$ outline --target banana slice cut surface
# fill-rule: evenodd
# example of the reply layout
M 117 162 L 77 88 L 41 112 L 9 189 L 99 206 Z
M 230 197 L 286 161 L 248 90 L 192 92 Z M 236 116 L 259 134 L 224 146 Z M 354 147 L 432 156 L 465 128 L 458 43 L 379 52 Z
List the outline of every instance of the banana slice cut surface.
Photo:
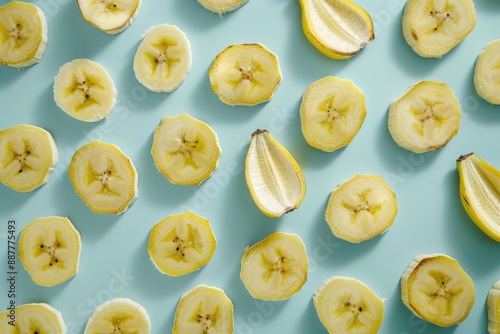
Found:
M 77 3 L 84 20 L 104 32 L 111 34 L 116 34 L 122 32 L 130 26 L 138 14 L 142 0 L 104 0 L 100 1 L 90 0 L 77 0 Z
M 500 333 L 500 280 L 494 283 L 494 284 L 488 293 L 486 303 L 487 314 L 488 320 L 488 334 L 495 334 Z
M 478 56 L 476 61 L 474 73 L 474 85 L 477 92 L 484 100 L 493 105 L 500 105 L 500 39 L 498 39 L 489 43 Z
M 15 320 L 13 320 L 9 317 L 11 314 L 10 310 L 5 311 L 0 313 L 0 333 L 5 334 L 59 334 L 67 334 L 67 329 L 64 320 L 60 311 L 59 311 L 47 303 L 30 303 L 17 306 L 15 309 Z
M 199 3 L 208 10 L 214 13 L 221 15 L 225 14 L 225 13 L 233 11 L 239 8 L 248 2 L 250 0 L 198 0 Z

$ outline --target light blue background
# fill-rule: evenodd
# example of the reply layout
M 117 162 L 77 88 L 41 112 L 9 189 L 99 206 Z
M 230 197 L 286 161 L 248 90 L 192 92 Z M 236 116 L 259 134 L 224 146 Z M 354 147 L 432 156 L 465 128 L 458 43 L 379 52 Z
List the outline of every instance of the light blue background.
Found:
M 500 245 L 490 239 L 477 228 L 463 210 L 458 193 L 458 177 L 455 162 L 459 155 L 472 152 L 499 168 L 500 109 L 487 104 L 475 93 L 472 78 L 476 56 L 488 42 L 499 38 L 500 1 L 494 0 L 476 0 L 477 27 L 461 44 L 441 59 L 424 59 L 413 53 L 404 40 L 401 31 L 402 0 L 380 1 L 358 0 L 375 22 L 376 39 L 351 60 L 337 61 L 320 54 L 306 39 L 302 31 L 300 4 L 294 0 L 253 0 L 238 10 L 220 17 L 207 11 L 194 0 L 144 0 L 137 18 L 130 28 L 118 35 L 107 35 L 82 20 L 75 0 L 40 0 L 34 2 L 45 9 L 49 27 L 49 42 L 41 63 L 21 71 L 6 67 L 0 68 L 0 129 L 26 122 L 43 127 L 53 134 L 59 149 L 59 162 L 50 181 L 35 192 L 20 194 L 0 184 L 0 267 L 6 272 L 6 226 L 9 219 L 17 220 L 17 233 L 34 218 L 51 215 L 68 216 L 81 233 L 83 244 L 79 274 L 71 280 L 52 288 L 42 288 L 33 283 L 18 261 L 17 304 L 46 301 L 61 311 L 71 333 L 82 333 L 87 319 L 95 306 L 112 297 L 129 297 L 141 303 L 149 312 L 154 333 L 170 333 L 178 297 L 200 283 L 222 287 L 235 304 L 235 333 L 327 333 L 316 316 L 311 297 L 317 287 L 326 279 L 334 275 L 352 276 L 366 282 L 385 302 L 385 315 L 380 333 L 402 334 L 425 333 L 486 333 L 485 298 L 492 284 L 500 278 Z M 399 278 L 415 255 L 442 251 L 456 258 L 475 282 L 476 302 L 468 318 L 458 326 L 442 329 L 415 318 L 399 299 Z M 441 151 L 420 155 L 401 149 L 394 143 L 387 130 L 387 106 L 419 80 L 445 81 L 455 92 L 461 104 L 463 115 L 458 135 Z M 76 149 L 94 138 L 116 144 L 132 159 L 139 172 L 139 198 L 127 212 L 118 216 L 93 214 L 75 193 L 67 176 L 68 163 Z M 302 94 L 310 83 L 329 74 L 352 80 L 365 92 L 368 114 L 360 131 L 349 146 L 332 153 L 319 152 L 305 144 L 300 128 L 299 110 Z M 163 116 L 188 113 L 209 123 L 218 134 L 223 152 L 218 168 L 211 178 L 198 187 L 173 186 L 156 169 L 150 152 L 153 131 Z M 395 191 L 400 209 L 393 226 L 385 235 L 360 244 L 350 244 L 333 237 L 323 217 L 330 190 L 356 173 L 370 173 L 382 175 Z M 299 209 L 279 219 L 266 218 L 255 206 L 245 184 L 243 166 L 250 135 L 256 128 L 265 128 L 290 151 L 302 168 L 307 182 L 307 194 Z M 248 293 L 239 278 L 241 251 L 274 231 L 298 233 L 305 243 L 310 261 L 308 281 L 297 295 L 284 302 L 255 302 Z M 270 102 L 254 107 L 231 107 L 220 102 L 210 88 L 207 72 L 215 56 L 229 44 L 260 42 L 278 55 L 284 79 Z M 163 217 L 188 209 L 209 219 L 219 243 L 210 263 L 199 271 L 183 277 L 174 278 L 161 274 L 152 264 L 146 251 L 150 228 Z M 119 101 L 114 112 L 103 122 L 91 124 L 80 122 L 68 116 L 55 105 L 52 91 L 53 79 L 60 66 L 76 58 L 89 58 L 106 66 L 117 87 Z M 142 35 L 150 26 L 163 23 L 175 24 L 186 33 L 192 45 L 193 67 L 185 81 L 175 92 L 160 94 L 147 91 L 134 77 L 132 61 Z M 0 308 L 7 307 L 6 283 L 3 273 L 0 277 Z

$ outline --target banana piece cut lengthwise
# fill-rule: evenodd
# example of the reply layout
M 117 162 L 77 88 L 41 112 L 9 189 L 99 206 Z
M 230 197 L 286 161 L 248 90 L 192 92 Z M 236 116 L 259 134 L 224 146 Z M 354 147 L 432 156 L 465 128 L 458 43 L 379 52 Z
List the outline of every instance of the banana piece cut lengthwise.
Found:
M 30 303 L 27 304 L 16 306 L 15 311 L 15 319 L 12 319 L 10 310 L 5 311 L 0 313 L 0 333 L 5 334 L 17 334 L 21 333 L 26 334 L 42 334 L 46 333 L 55 334 L 67 334 L 67 328 L 61 313 L 57 309 L 46 303 Z M 8 322 L 13 321 L 14 326 Z
M 322 284 L 315 292 L 313 296 L 314 305 L 318 316 L 321 322 L 330 334 L 342 334 L 346 333 L 369 334 L 376 334 L 383 320 L 384 314 L 384 303 L 367 285 L 360 281 L 350 277 L 333 276 L 322 283 Z
M 225 14 L 225 13 L 233 11 L 239 8 L 248 2 L 250 0 L 198 0 L 199 3 L 208 10 L 214 13 L 221 15 Z
M 401 298 L 403 303 L 417 316 L 438 326 L 447 327 L 455 325 L 460 323 L 466 319 L 475 301 L 475 294 L 473 282 L 456 260 L 447 255 L 436 253 L 434 254 L 425 254 L 417 256 L 406 269 L 401 278 Z
M 476 61 L 474 73 L 474 85 L 477 92 L 485 101 L 494 105 L 500 105 L 500 39 L 491 42 L 487 45 L 478 56 Z
M 122 32 L 130 26 L 136 17 L 139 11 L 141 3 L 141 0 L 129 0 L 125 1 L 121 0 L 105 0 L 101 1 L 87 0 L 77 0 L 77 3 L 84 20 L 104 32 L 111 34 L 116 34 Z
M 500 333 L 500 280 L 495 282 L 489 292 L 487 296 L 486 305 L 488 321 L 488 334 L 495 334 Z

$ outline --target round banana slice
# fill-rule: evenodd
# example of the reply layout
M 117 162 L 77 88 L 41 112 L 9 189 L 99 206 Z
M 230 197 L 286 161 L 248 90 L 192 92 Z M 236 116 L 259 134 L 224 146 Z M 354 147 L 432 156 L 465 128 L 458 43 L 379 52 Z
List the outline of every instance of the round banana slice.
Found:
M 425 254 L 417 256 L 406 269 L 401 278 L 401 298 L 404 304 L 417 316 L 438 326 L 447 327 L 458 324 L 466 319 L 475 301 L 475 295 L 473 282 L 456 260 L 447 255 L 435 253 L 436 254 Z
M 206 333 L 229 334 L 233 333 L 234 321 L 234 317 L 233 304 L 222 289 L 210 286 L 202 285 L 198 285 L 181 296 L 176 310 L 172 332 L 173 334 L 196 333 Z
M 313 301 L 318 316 L 321 322 L 330 334 L 358 333 L 361 334 L 376 334 L 383 320 L 384 314 L 384 303 L 367 285 L 360 281 L 350 277 L 334 276 L 323 282 L 313 295 Z
M 476 61 L 474 75 L 474 85 L 477 93 L 487 102 L 496 105 L 500 105 L 500 39 L 498 39 L 489 43 L 478 56 Z
M 95 140 L 78 149 L 73 156 L 68 170 L 68 174 L 75 190 L 89 208 L 95 213 L 112 214 L 119 214 L 125 212 L 132 204 L 138 196 L 138 175 L 135 167 L 130 159 L 115 145 L 103 143 L 98 140 Z
M 366 116 L 366 107 L 364 94 L 352 81 L 338 78 L 333 76 L 327 76 L 312 83 L 306 90 L 303 96 L 300 111 L 302 132 L 305 139 L 308 144 L 313 147 L 327 152 L 331 152 L 349 144 L 360 129 Z
M 27 67 L 38 63 L 41 59 L 44 53 L 48 39 L 48 28 L 44 12 L 38 7 L 30 3 L 19 1 L 11 1 L 0 8 L 0 65 L 5 65 L 17 68 Z
M 240 278 L 251 295 L 255 298 L 263 300 L 274 301 L 285 300 L 299 292 L 307 280 L 308 261 L 305 247 L 299 235 L 280 232 L 274 232 L 259 242 L 244 249 L 243 255 L 241 261 L 241 267 Z
M 81 239 L 79 233 L 67 217 L 48 217 L 38 218 L 23 228 L 20 235 L 19 244 L 19 257 L 24 267 L 28 272 L 35 283 L 41 286 L 50 287 L 60 284 L 75 276 L 78 272 L 81 249 Z
M 233 11 L 239 8 L 248 2 L 250 0 L 198 0 L 199 3 L 208 10 L 214 13 L 221 15 L 225 14 L 225 13 Z
M 388 230 L 392 225 L 397 214 L 398 208 L 396 197 L 394 193 L 383 179 L 377 175 L 362 175 L 358 174 L 343 183 L 337 188 L 332 191 L 325 213 L 325 218 L 333 233 L 336 237 L 352 243 L 359 243 L 370 239 Z
M 394 101 L 389 105 L 388 122 L 388 128 L 391 135 L 395 142 L 401 147 L 416 153 L 421 153 L 438 150 L 446 145 L 458 132 L 461 119 L 461 113 L 459 103 L 453 91 L 445 83 L 429 81 L 422 81 L 413 85 L 405 94 Z
M 434 57 L 439 58 L 448 52 L 465 39 L 474 28 L 476 24 L 476 16 L 473 0 L 407 0 L 402 17 L 402 29 L 405 40 L 415 53 L 423 57 L 429 58 Z
M 55 78 L 53 90 L 55 103 L 66 113 L 76 119 L 86 122 L 94 122 L 99 121 L 107 117 L 111 112 L 116 104 L 117 96 L 117 92 L 114 83 L 106 69 L 101 65 L 88 59 L 76 59 L 61 66 L 58 73 Z
M 184 32 L 174 25 L 163 24 L 150 28 L 144 36 L 135 54 L 133 67 L 136 77 L 140 83 L 153 92 L 171 92 L 180 86 L 187 76 L 190 70 L 192 61 L 192 56 L 190 43 Z
M 217 135 L 213 129 L 206 123 L 187 114 L 181 114 L 177 116 L 165 116 L 159 126 L 155 129 L 152 148 L 152 154 L 156 165 L 158 169 L 171 183 L 181 185 L 199 185 L 211 175 L 217 167 L 221 152 Z
M 240 105 L 253 106 L 270 100 L 282 80 L 282 76 L 278 58 L 275 54 L 259 43 L 252 44 L 241 44 L 231 45 L 226 48 L 217 55 L 209 71 L 209 78 L 212 91 L 217 94 L 221 101 L 229 105 Z
M 487 296 L 486 305 L 488 321 L 488 333 L 493 334 L 500 333 L 500 297 L 500 280 L 494 283 Z
M 151 334 L 151 321 L 146 309 L 138 303 L 128 298 L 114 298 L 102 304 L 95 309 L 89 318 L 85 327 L 84 334 L 120 333 Z
M 177 276 L 184 275 L 197 270 L 209 262 L 216 248 L 216 239 L 208 220 L 191 212 L 175 214 L 167 217 L 155 225 L 151 231 L 148 246 L 148 252 L 152 261 L 160 272 L 172 276 Z
M 9 309 L 6 311 L 0 313 L 0 333 L 5 334 L 41 334 L 45 333 L 56 334 L 67 334 L 67 329 L 64 320 L 60 311 L 59 311 L 47 303 L 30 303 L 17 306 L 14 310 Z
M 37 126 L 22 124 L 5 129 L 0 132 L 0 182 L 13 189 L 19 192 L 29 192 L 45 184 L 49 179 L 58 161 L 58 152 L 55 141 L 49 132 Z
M 130 26 L 136 17 L 139 11 L 141 3 L 141 0 L 105 0 L 100 1 L 90 0 L 77 0 L 77 3 L 84 20 L 104 32 L 111 34 L 116 34 L 122 32 Z

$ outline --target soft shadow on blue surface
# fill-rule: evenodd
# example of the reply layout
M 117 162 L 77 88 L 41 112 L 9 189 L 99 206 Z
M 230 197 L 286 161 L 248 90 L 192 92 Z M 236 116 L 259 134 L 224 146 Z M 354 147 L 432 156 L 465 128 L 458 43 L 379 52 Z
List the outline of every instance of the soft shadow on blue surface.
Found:
M 23 209 L 27 204 L 33 196 L 35 196 L 37 192 L 41 191 L 44 186 L 39 187 L 39 188 L 27 193 L 20 193 L 0 183 L 1 190 L 0 191 L 0 210 L 2 217 L 2 221 L 6 221 L 8 219 L 16 218 L 18 214 L 19 210 Z
M 222 16 L 211 12 L 203 7 L 202 5 L 195 1 L 192 1 L 188 9 L 184 1 L 174 1 L 175 14 L 184 16 L 184 20 L 189 21 L 190 27 L 202 32 L 205 32 L 218 25 L 223 24 L 223 21 L 227 20 L 233 15 L 237 15 L 238 11 L 231 12 L 227 13 Z
M 19 70 L 18 69 L 5 66 L 0 66 L 0 88 L 7 86 L 14 83 L 15 81 L 19 79 L 28 72 L 35 66 L 37 66 L 37 64 L 36 64 L 29 67 Z
M 479 1 L 474 1 L 474 4 L 477 12 L 483 12 L 481 11 L 488 12 L 500 12 L 500 2 L 496 0 L 477 0 Z
M 306 333 L 323 334 L 327 334 L 328 332 L 319 319 L 313 302 L 312 295 L 305 310 L 301 313 L 300 320 L 296 323 L 298 323 L 297 329 L 298 333 Z

